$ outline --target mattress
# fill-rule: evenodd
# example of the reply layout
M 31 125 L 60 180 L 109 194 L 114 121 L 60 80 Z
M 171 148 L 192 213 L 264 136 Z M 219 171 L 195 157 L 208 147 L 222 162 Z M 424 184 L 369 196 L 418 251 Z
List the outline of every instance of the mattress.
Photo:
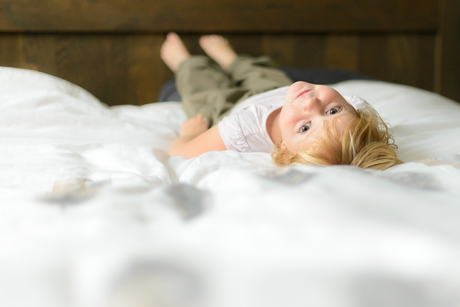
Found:
M 391 126 L 398 147 L 397 154 L 405 163 L 384 171 L 365 170 L 349 166 L 303 166 L 275 167 L 268 153 L 210 152 L 191 159 L 166 154 L 186 117 L 179 102 L 153 103 L 141 106 L 128 105 L 109 107 L 80 87 L 52 76 L 33 71 L 2 67 L 0 71 L 0 306 L 189 306 L 311 306 L 315 307 L 398 306 L 460 306 L 460 104 L 436 94 L 411 87 L 383 82 L 358 80 L 341 82 L 333 85 L 340 93 L 359 95 L 371 103 Z

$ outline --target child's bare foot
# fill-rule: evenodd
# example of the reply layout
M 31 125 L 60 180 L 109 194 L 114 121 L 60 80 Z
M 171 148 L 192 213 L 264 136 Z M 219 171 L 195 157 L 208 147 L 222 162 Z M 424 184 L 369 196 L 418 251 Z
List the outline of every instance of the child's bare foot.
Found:
M 237 55 L 230 45 L 227 39 L 221 36 L 217 35 L 208 35 L 206 36 L 202 36 L 199 41 L 202 48 L 206 53 L 209 56 L 219 64 L 222 68 L 226 69 L 235 59 Z
M 180 38 L 176 33 L 171 32 L 167 35 L 166 39 L 161 48 L 161 57 L 168 67 L 174 72 L 176 72 L 179 66 L 182 62 L 190 57 L 190 55 L 187 49 Z

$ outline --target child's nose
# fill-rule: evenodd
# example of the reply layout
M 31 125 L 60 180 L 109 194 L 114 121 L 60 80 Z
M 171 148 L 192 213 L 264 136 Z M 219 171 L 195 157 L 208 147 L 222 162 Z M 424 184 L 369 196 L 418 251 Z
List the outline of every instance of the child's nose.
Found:
M 307 112 L 312 112 L 316 113 L 319 111 L 319 107 L 321 102 L 317 97 L 314 97 L 309 99 L 303 104 L 302 105 L 302 111 Z

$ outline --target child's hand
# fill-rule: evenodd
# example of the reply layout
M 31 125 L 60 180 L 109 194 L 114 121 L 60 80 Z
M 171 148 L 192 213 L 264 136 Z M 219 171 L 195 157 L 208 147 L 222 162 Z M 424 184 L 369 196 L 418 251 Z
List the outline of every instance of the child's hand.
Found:
M 202 114 L 198 114 L 197 116 L 191 118 L 183 123 L 180 130 L 180 137 L 186 137 L 193 138 L 199 135 L 208 130 L 208 126 L 209 124 L 207 120 Z

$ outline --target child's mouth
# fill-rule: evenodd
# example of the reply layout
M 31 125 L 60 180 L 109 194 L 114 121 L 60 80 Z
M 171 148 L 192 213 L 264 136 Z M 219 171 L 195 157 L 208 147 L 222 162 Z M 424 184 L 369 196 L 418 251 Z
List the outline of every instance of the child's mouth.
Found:
M 294 100 L 306 93 L 312 90 L 305 90 L 301 92 L 294 98 Z

